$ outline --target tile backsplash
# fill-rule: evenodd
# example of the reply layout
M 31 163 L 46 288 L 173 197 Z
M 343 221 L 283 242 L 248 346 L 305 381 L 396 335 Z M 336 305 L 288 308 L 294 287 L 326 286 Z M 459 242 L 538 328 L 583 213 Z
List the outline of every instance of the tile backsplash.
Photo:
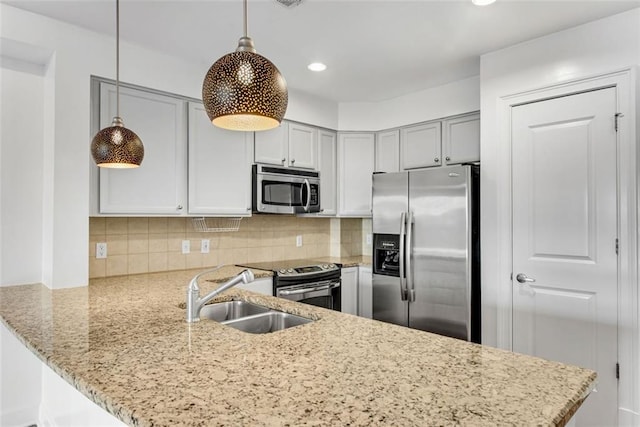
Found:
M 89 273 L 91 278 L 207 267 L 218 265 L 331 256 L 346 256 L 367 255 L 363 235 L 371 221 L 358 219 L 338 219 L 267 215 L 262 215 L 241 219 L 239 232 L 207 233 L 195 232 L 190 218 L 162 217 L 90 217 Z M 107 259 L 95 259 L 97 242 L 107 242 Z M 202 238 L 210 240 L 210 251 L 207 255 L 200 252 Z M 182 240 L 190 240 L 190 253 L 182 254 Z M 296 247 L 296 236 L 302 236 L 302 247 Z M 338 221 L 337 227 L 332 225 L 331 221 Z

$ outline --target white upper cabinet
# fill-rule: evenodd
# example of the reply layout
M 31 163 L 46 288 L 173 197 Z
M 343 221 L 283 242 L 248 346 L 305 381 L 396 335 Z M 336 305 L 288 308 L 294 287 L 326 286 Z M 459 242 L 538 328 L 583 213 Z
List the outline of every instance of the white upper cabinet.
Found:
M 375 157 L 375 172 L 398 172 L 400 167 L 400 161 L 399 157 L 400 149 L 400 130 L 391 130 L 393 131 L 380 132 L 376 134 Z
M 120 113 L 126 127 L 136 133 L 141 139 L 146 150 L 141 167 L 133 169 L 111 169 L 99 168 L 99 212 L 110 214 L 148 214 L 179 215 L 186 211 L 186 150 L 187 146 L 186 115 L 186 102 L 180 99 L 139 90 L 120 87 Z M 116 114 L 116 97 L 115 84 L 100 83 L 100 129 L 110 126 L 112 119 Z
M 476 162 L 480 160 L 480 113 L 449 119 L 443 121 L 443 147 L 445 164 L 458 164 L 468 162 Z
M 439 121 L 415 126 L 412 126 L 401 129 L 400 146 L 400 166 L 401 170 L 420 168 L 442 165 L 441 158 L 441 124 Z
M 321 209 L 319 215 L 326 215 L 331 216 L 336 215 L 337 211 L 337 140 L 335 132 L 323 130 L 318 130 L 318 152 L 320 179 L 320 203 Z
M 289 123 L 288 140 L 288 165 L 297 168 L 316 169 L 317 136 L 317 132 L 316 128 L 308 126 L 293 123 Z
M 317 165 L 316 159 L 317 151 L 317 131 L 314 127 L 283 121 L 279 127 L 271 130 L 255 132 L 255 162 L 280 166 L 310 169 L 316 169 Z
M 255 162 L 280 166 L 286 166 L 288 163 L 288 146 L 289 122 L 283 121 L 279 127 L 264 131 L 255 132 Z
M 338 146 L 338 186 L 339 190 L 338 207 L 338 216 L 371 217 L 372 181 L 375 157 L 375 139 L 373 133 L 348 133 L 339 135 Z
M 189 195 L 188 210 L 189 214 L 197 214 L 223 216 L 251 216 L 251 167 L 253 155 L 253 132 L 232 131 L 219 128 L 213 125 L 209 120 L 202 104 L 189 102 L 189 146 L 188 191 Z

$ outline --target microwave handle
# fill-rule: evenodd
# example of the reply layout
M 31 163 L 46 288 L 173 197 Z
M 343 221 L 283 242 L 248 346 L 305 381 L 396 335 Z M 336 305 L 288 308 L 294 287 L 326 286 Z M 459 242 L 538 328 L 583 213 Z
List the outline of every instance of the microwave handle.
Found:
M 308 180 L 308 179 L 305 178 L 304 181 L 307 191 L 307 198 L 306 203 L 304 207 L 304 211 L 308 213 L 309 209 L 311 201 L 311 186 Z

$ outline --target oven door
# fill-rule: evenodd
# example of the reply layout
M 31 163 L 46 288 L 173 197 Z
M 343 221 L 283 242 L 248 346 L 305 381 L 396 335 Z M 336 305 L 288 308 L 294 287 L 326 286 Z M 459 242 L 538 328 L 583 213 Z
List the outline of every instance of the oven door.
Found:
M 331 280 L 284 286 L 276 288 L 276 296 L 282 298 L 289 300 L 308 304 L 338 311 L 341 311 L 341 282 L 339 278 L 338 280 Z

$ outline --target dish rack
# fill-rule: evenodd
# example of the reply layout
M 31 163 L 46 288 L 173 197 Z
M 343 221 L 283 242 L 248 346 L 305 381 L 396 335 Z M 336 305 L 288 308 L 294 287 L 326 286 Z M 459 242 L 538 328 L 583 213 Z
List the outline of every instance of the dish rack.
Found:
M 242 217 L 228 217 L 212 218 L 199 217 L 195 218 L 192 218 L 193 229 L 198 232 L 233 232 L 238 231 Z

